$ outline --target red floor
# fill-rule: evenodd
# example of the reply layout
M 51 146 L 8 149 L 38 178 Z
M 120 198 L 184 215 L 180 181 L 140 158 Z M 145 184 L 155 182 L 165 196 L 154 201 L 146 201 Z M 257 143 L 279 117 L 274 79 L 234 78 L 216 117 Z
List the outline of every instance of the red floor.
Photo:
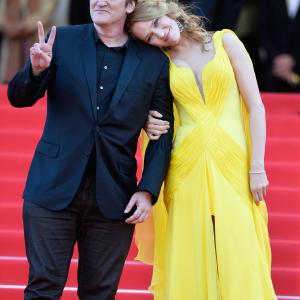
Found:
M 273 265 L 272 274 L 275 288 L 280 299 L 300 299 L 300 114 L 300 95 L 280 95 L 264 94 L 263 97 L 267 113 L 267 129 L 268 133 L 266 162 L 270 183 L 267 198 L 269 210 L 269 224 L 273 256 Z M 10 107 L 6 98 L 6 86 L 0 86 L 0 238 L 1 242 L 0 251 L 0 300 L 15 300 L 22 299 L 22 291 L 26 282 L 27 268 L 22 232 L 21 210 L 22 200 L 21 196 L 27 172 L 35 146 L 40 135 L 45 115 L 45 102 L 43 101 L 34 107 L 25 109 L 18 109 Z M 152 300 L 152 295 L 146 291 L 151 275 L 151 267 L 133 261 L 136 250 L 133 244 L 125 266 L 118 293 L 118 300 Z M 75 253 L 70 272 L 66 290 L 62 299 L 67 300 L 75 299 L 77 253 Z

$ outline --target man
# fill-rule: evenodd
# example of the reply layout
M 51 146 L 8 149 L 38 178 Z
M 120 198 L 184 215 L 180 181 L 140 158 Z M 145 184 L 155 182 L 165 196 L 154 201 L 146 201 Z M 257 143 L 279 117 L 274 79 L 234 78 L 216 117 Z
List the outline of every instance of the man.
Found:
M 29 281 L 25 291 L 25 299 L 60 299 L 66 280 L 74 245 L 78 243 L 79 257 L 78 280 L 78 294 L 80 299 L 114 300 L 122 270 L 130 245 L 135 223 L 142 222 L 146 219 L 159 194 L 160 188 L 169 163 L 172 138 L 172 130 L 157 141 L 149 143 L 145 157 L 143 174 L 140 183 L 136 185 L 136 165 L 135 154 L 140 131 L 146 121 L 149 109 L 157 109 L 172 124 L 172 97 L 169 88 L 168 60 L 160 50 L 143 44 L 130 38 L 124 29 L 127 14 L 134 10 L 135 4 L 134 0 L 90 0 L 91 24 L 52 29 L 47 42 L 45 42 L 42 24 L 38 24 L 39 41 L 30 50 L 30 60 L 9 84 L 8 95 L 13 106 L 24 107 L 33 105 L 48 91 L 47 117 L 43 134 L 37 146 L 28 177 L 24 194 L 23 218 L 27 256 L 30 266 Z
M 208 18 L 207 29 L 213 31 L 220 30 L 226 28 L 234 30 L 238 19 L 241 8 L 243 4 L 244 0 L 178 0 L 191 6 L 194 14 Z

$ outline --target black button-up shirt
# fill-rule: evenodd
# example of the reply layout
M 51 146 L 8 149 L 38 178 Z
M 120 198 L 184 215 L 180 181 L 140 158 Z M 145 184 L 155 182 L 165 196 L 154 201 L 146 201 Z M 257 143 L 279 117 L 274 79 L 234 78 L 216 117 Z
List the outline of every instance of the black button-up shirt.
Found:
M 97 117 L 98 121 L 102 118 L 108 107 L 112 99 L 119 77 L 126 53 L 127 48 L 130 41 L 130 37 L 127 41 L 124 46 L 120 47 L 108 47 L 101 41 L 95 29 L 96 54 L 97 74 Z
M 126 53 L 128 46 L 130 42 L 130 36 L 124 45 L 120 47 L 108 47 L 102 42 L 97 33 L 94 29 L 94 36 L 96 47 L 96 59 L 97 81 L 97 122 L 99 122 L 107 110 L 109 106 L 113 96 L 119 77 Z M 90 175 L 94 176 L 96 167 L 96 155 L 95 146 L 94 146 L 91 154 L 89 160 L 86 171 Z M 99 130 L 101 131 L 101 126 Z

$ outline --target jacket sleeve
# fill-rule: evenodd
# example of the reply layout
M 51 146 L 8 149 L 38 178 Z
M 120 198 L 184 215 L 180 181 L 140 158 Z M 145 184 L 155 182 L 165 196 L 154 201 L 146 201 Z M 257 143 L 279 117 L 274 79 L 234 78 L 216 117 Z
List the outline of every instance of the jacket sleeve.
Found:
M 50 83 L 53 79 L 55 75 L 55 56 L 56 40 L 53 46 L 53 54 L 50 66 L 43 72 L 38 77 L 34 77 L 32 74 L 31 64 L 30 59 L 26 62 L 24 67 L 17 73 L 9 83 L 7 92 L 8 94 L 8 98 L 12 106 L 17 107 L 28 107 L 32 106 L 40 99 L 44 96 L 48 87 Z M 57 34 L 56 39 L 57 41 Z
M 163 119 L 170 122 L 170 128 L 167 134 L 163 134 L 158 140 L 149 142 L 145 154 L 144 163 L 144 167 L 141 180 L 138 186 L 138 191 L 146 191 L 152 193 L 152 202 L 155 204 L 159 195 L 162 183 L 164 179 L 169 166 L 171 153 L 173 134 L 173 125 L 174 121 L 173 110 L 173 98 L 169 86 L 169 63 L 166 61 L 161 71 L 153 97 L 150 109 L 158 111 L 163 115 Z

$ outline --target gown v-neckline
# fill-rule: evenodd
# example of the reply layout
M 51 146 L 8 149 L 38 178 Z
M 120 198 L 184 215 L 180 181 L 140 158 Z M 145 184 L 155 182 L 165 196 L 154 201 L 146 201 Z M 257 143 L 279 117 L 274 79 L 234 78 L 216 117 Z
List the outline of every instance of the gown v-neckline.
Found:
M 207 101 L 204 89 L 204 73 L 206 69 L 215 59 L 217 55 L 217 51 L 214 40 L 214 33 L 212 36 L 212 41 L 214 50 L 214 54 L 212 58 L 203 66 L 199 74 L 199 77 L 197 75 L 191 67 L 187 66 L 179 66 L 174 62 L 173 61 L 169 55 L 168 53 L 168 56 L 170 61 L 175 67 L 175 68 L 188 70 L 192 75 L 193 80 L 196 85 L 198 93 L 203 104 L 207 104 Z M 200 78 L 201 78 L 201 83 L 200 80 L 199 79 Z

